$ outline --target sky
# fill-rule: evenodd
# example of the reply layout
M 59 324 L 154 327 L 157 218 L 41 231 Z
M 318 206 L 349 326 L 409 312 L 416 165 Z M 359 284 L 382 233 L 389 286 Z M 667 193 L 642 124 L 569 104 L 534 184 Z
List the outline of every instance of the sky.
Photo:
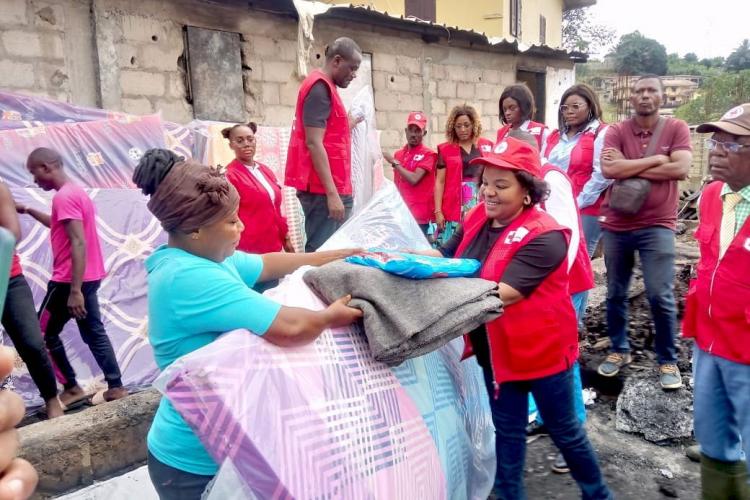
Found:
M 669 53 L 677 53 L 681 55 L 691 52 L 697 54 L 699 58 L 725 57 L 738 47 L 744 38 L 750 38 L 750 0 L 597 0 L 596 4 L 589 9 L 595 22 L 616 29 L 616 41 L 622 35 L 638 30 L 645 36 L 655 39 L 664 45 Z M 600 58 L 605 54 L 597 54 L 596 58 Z

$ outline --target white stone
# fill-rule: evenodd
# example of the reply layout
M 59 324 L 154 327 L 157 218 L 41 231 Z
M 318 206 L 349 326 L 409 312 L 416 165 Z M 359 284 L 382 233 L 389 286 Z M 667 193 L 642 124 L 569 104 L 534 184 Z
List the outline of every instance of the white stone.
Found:
M 34 66 L 29 63 L 16 62 L 5 59 L 0 59 L 0 87 L 25 88 L 31 88 L 34 84 Z
M 122 71 L 120 77 L 120 82 L 123 95 L 138 96 L 144 95 L 147 96 L 163 96 L 165 92 L 165 76 L 160 73 L 152 73 L 140 71 Z
M 2 36 L 3 44 L 8 54 L 17 56 L 39 58 L 52 58 L 59 59 L 63 58 L 63 46 L 62 39 L 59 33 L 32 33 L 14 30 L 4 32 Z
M 128 113 L 139 115 L 146 115 L 151 114 L 155 111 L 152 104 L 147 98 L 137 98 L 133 99 L 127 98 L 122 98 L 121 103 L 122 111 Z
M 0 9 L 0 24 L 4 24 L 16 26 L 21 25 L 25 25 L 27 22 L 26 14 L 27 0 L 2 0 L 2 6 Z

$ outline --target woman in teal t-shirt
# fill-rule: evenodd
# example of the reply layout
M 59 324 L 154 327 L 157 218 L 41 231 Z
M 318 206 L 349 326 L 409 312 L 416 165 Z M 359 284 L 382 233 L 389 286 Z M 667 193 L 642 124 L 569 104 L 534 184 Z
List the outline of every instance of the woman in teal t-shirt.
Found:
M 163 370 L 178 358 L 208 344 L 226 331 L 243 328 L 277 345 L 293 346 L 312 342 L 325 328 L 345 326 L 361 317 L 361 311 L 347 306 L 350 296 L 338 300 L 322 311 L 285 307 L 261 295 L 252 289 L 255 284 L 280 278 L 304 265 L 320 265 L 353 254 L 357 250 L 347 250 L 301 254 L 272 253 L 260 256 L 235 251 L 244 227 L 238 217 L 239 195 L 225 178 L 215 170 L 190 161 L 184 161 L 169 151 L 154 149 L 143 155 L 132 180 L 150 199 L 148 207 L 169 234 L 168 244 L 159 248 L 147 259 L 149 314 L 149 336 L 158 368 Z M 218 468 L 197 437 L 167 399 L 162 399 L 147 438 L 149 454 L 148 466 L 151 479 L 161 500 L 187 500 L 200 498 Z

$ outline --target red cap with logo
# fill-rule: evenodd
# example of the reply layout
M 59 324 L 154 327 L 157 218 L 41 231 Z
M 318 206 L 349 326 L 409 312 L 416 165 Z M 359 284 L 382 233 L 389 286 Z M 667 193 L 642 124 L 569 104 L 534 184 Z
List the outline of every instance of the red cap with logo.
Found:
M 481 156 L 471 160 L 470 165 L 481 164 L 491 167 L 523 171 L 528 173 L 537 178 L 542 178 L 541 165 L 538 151 L 530 145 L 525 142 L 513 138 L 507 137 L 495 145 L 491 152 L 485 153 Z
M 407 121 L 407 127 L 410 125 L 414 125 L 418 126 L 422 130 L 426 130 L 427 119 L 426 115 L 420 111 L 414 111 L 409 114 Z

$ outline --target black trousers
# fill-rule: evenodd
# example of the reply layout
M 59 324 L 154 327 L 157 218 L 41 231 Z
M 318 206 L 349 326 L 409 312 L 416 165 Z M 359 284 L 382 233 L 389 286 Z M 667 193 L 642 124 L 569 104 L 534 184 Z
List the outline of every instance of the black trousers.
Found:
M 41 397 L 46 401 L 53 398 L 57 395 L 57 386 L 52 366 L 45 347 L 34 303 L 32 292 L 24 276 L 18 275 L 9 280 L 6 298 L 2 316 L 2 325 L 13 343 L 22 360 L 24 361 L 33 380 L 40 392 Z
M 77 385 L 76 374 L 67 357 L 60 335 L 65 325 L 72 317 L 68 309 L 67 304 L 70 291 L 70 284 L 50 281 L 39 314 L 40 321 L 46 345 L 52 359 L 64 378 L 63 384 L 66 390 Z M 83 283 L 82 290 L 87 315 L 84 319 L 76 320 L 82 339 L 86 343 L 103 373 L 110 389 L 122 386 L 121 374 L 112 345 L 102 323 L 97 294 L 100 284 L 98 280 Z
M 148 470 L 151 481 L 155 488 L 160 500 L 200 500 L 209 484 L 215 476 L 209 476 L 193 474 L 170 466 L 161 462 L 148 451 Z
M 302 206 L 305 217 L 305 229 L 307 240 L 305 248 L 305 252 L 314 252 L 339 229 L 350 216 L 353 203 L 353 199 L 351 195 L 340 195 L 340 197 L 345 209 L 345 216 L 343 221 L 336 221 L 329 217 L 327 202 L 327 196 L 324 194 L 320 194 L 298 191 L 297 196 Z

